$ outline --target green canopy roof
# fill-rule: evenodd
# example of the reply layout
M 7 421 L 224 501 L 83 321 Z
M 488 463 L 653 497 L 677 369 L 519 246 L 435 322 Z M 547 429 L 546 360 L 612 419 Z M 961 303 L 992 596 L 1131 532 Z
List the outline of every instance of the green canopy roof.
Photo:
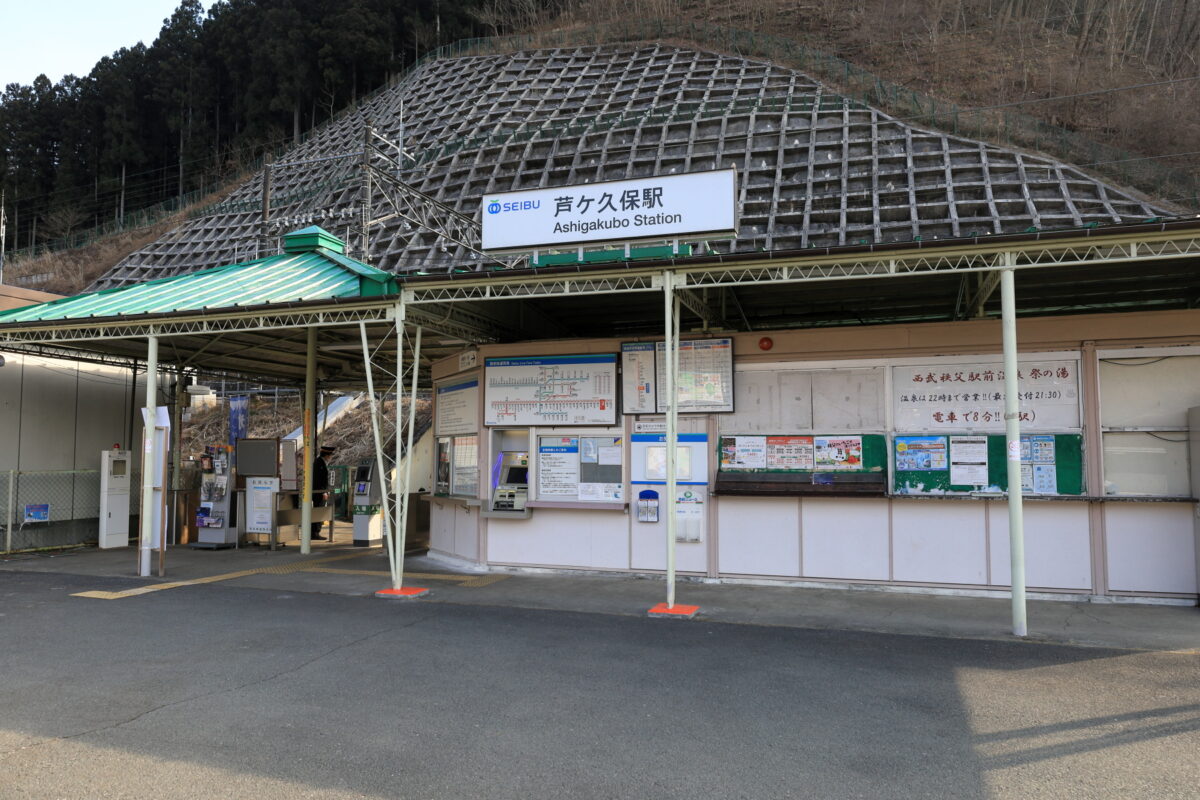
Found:
M 0 313 L 0 323 L 85 319 L 194 311 L 326 299 L 382 296 L 396 293 L 398 289 L 394 275 L 345 256 L 343 242 L 315 226 L 284 236 L 284 253 L 250 261 L 98 292 L 88 293 Z

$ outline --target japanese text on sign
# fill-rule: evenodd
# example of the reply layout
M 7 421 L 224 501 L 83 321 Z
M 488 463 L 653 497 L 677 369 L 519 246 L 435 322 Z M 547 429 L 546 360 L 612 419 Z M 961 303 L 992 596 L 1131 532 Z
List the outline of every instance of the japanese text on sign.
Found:
M 736 170 L 720 170 L 521 191 L 483 196 L 481 206 L 483 248 L 487 250 L 515 250 L 580 245 L 588 243 L 675 239 L 685 235 L 730 236 L 736 232 Z
M 959 429 L 976 430 L 1002 430 L 1004 426 L 1005 374 L 1003 366 L 985 363 L 899 367 L 894 368 L 893 399 L 897 427 L 910 430 Z M 1079 414 L 1077 362 L 1073 361 L 1023 362 L 1018 371 L 1019 420 L 1026 427 L 1036 429 L 1070 429 L 1079 427 Z

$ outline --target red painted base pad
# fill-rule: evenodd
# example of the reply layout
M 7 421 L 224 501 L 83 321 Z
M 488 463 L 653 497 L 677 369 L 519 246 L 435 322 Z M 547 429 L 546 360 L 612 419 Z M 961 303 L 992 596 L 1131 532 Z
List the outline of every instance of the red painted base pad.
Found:
M 375 596 L 380 598 L 393 599 L 414 599 L 425 596 L 429 594 L 429 589 L 418 587 L 404 587 L 400 589 L 387 589 L 376 591 Z
M 650 617 L 672 618 L 689 619 L 694 617 L 699 612 L 699 606 L 677 604 L 673 606 L 669 606 L 665 603 L 661 603 L 649 609 L 648 613 Z

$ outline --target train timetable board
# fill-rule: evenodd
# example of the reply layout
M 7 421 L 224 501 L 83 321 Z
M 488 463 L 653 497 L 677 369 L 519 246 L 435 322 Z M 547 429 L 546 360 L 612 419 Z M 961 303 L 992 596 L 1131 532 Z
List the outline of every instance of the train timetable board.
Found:
M 490 426 L 508 425 L 525 426 L 570 425 L 614 425 L 616 420 L 617 358 L 615 354 L 495 358 L 485 360 L 485 423 Z
M 677 398 L 680 413 L 730 412 L 734 410 L 733 377 L 733 344 L 731 338 L 684 340 L 680 342 Z M 664 390 L 666 362 L 664 341 L 622 343 L 623 401 L 625 414 L 662 413 L 666 411 L 667 396 Z

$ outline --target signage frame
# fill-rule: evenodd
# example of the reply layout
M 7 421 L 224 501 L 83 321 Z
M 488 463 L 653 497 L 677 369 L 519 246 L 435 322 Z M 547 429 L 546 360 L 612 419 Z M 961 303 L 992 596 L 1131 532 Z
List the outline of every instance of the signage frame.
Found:
M 625 178 L 553 187 L 546 187 L 485 194 L 480 197 L 479 217 L 483 252 L 495 254 L 522 253 L 537 250 L 575 249 L 580 247 L 669 241 L 688 238 L 735 238 L 741 218 L 738 200 L 738 169 L 731 167 L 670 175 L 658 175 L 641 178 Z M 689 177 L 728 174 L 731 179 L 730 193 L 731 227 L 703 227 L 643 235 L 564 239 L 559 241 L 536 241 L 490 247 L 488 241 L 488 207 L 494 203 L 521 202 L 517 196 L 548 192 L 563 192 L 622 183 L 632 184 L 658 180 L 670 182 Z

